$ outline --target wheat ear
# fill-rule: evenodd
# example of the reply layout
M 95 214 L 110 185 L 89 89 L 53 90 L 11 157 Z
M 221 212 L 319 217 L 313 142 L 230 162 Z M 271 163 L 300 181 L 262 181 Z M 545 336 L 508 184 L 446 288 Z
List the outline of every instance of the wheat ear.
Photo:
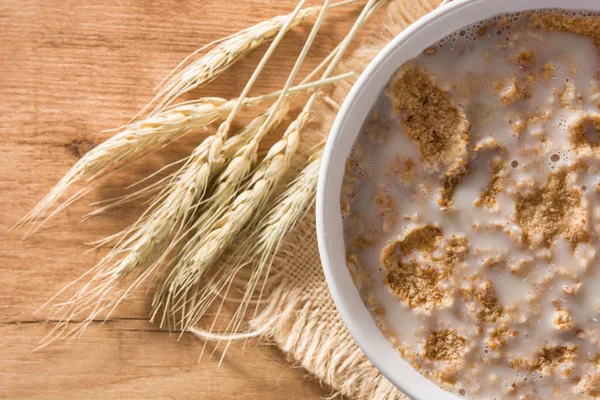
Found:
M 178 97 L 194 89 L 211 82 L 239 60 L 262 44 L 274 38 L 286 25 L 293 14 L 293 18 L 285 30 L 300 25 L 304 20 L 318 13 L 321 7 L 309 7 L 298 12 L 279 16 L 266 20 L 232 35 L 219 41 L 216 46 L 204 55 L 188 65 L 183 69 L 176 73 L 163 85 L 150 103 L 142 110 L 140 114 L 156 103 L 153 113 L 158 112 L 170 104 Z M 208 45 L 187 56 L 175 70 L 179 69 L 190 57 L 205 49 Z M 333 5 L 333 7 L 341 6 L 353 3 L 359 0 L 346 0 Z
M 273 120 L 278 118 L 276 113 L 270 113 L 251 142 L 239 149 L 227 168 L 217 180 L 216 187 L 212 196 L 206 203 L 211 203 L 202 212 L 213 219 L 221 215 L 223 210 L 230 204 L 242 181 L 253 166 L 256 160 L 259 144 L 266 133 L 272 129 Z M 321 8 L 314 25 L 283 87 L 277 100 L 273 106 L 276 109 L 284 106 L 287 110 L 294 97 L 290 92 L 291 86 L 304 61 L 330 6 L 330 0 L 327 0 Z M 309 80 L 323 67 L 322 63 L 306 77 L 303 82 Z M 207 218 L 200 218 L 193 224 L 199 227 L 197 232 L 201 232 L 201 228 Z
M 192 103 L 188 103 L 171 109 L 144 120 L 124 126 L 118 133 L 85 154 L 32 210 L 16 224 L 15 228 L 24 224 L 38 221 L 31 230 L 37 229 L 48 219 L 84 195 L 91 190 L 91 182 L 147 154 L 171 143 L 193 130 L 204 127 L 227 117 L 232 109 L 236 102 L 218 98 L 203 98 Z M 48 211 L 66 192 L 72 185 L 83 180 L 89 185 L 79 191 L 61 204 L 49 215 L 40 221 L 40 217 Z
M 250 98 L 227 100 L 220 98 L 203 98 L 172 107 L 154 116 L 127 125 L 119 129 L 119 132 L 85 154 L 65 175 L 36 206 L 15 225 L 14 229 L 26 224 L 33 224 L 28 233 L 34 232 L 49 219 L 92 190 L 94 182 L 114 171 L 177 140 L 192 131 L 204 128 L 229 116 L 234 108 L 239 103 L 241 107 L 250 107 L 280 95 L 280 91 L 266 95 Z M 41 217 L 56 204 L 74 184 L 84 181 L 88 185 L 60 204 L 57 208 L 44 218 Z M 323 81 L 305 83 L 291 89 L 290 92 L 302 91 L 318 85 L 335 82 L 343 76 Z
M 150 195 L 159 193 L 172 178 L 172 174 L 170 174 L 160 180 L 138 190 L 120 196 L 116 198 L 103 200 L 92 204 L 94 206 L 101 206 L 101 207 L 86 215 L 84 220 L 104 212 L 116 206 L 124 204 L 131 201 L 149 197 Z M 292 87 L 287 90 L 287 94 L 293 94 L 319 86 L 331 84 L 351 77 L 354 73 L 346 73 L 331 77 L 310 82 L 310 79 L 318 72 L 318 68 L 306 77 L 302 83 Z M 242 106 L 245 108 L 254 106 L 280 96 L 283 92 L 283 89 L 269 94 L 244 99 Z M 170 164 L 165 166 L 157 171 L 129 186 L 127 189 L 140 185 L 151 178 L 170 168 L 188 161 L 189 157 L 185 157 Z M 221 116 L 230 113 L 238 100 L 234 98 L 222 105 L 219 113 Z M 195 105 L 198 101 L 192 101 L 185 103 L 181 103 L 172 109 L 175 110 L 184 105 L 191 106 Z
M 270 124 L 271 128 L 265 129 L 261 129 L 262 125 L 266 120 L 266 118 L 261 118 L 262 120 L 256 130 L 256 134 L 253 139 L 238 149 L 234 156 L 222 172 L 216 178 L 214 184 L 214 188 L 210 197 L 198 204 L 199 212 L 199 216 L 193 224 L 191 228 L 200 232 L 204 224 L 209 225 L 209 221 L 214 219 L 230 204 L 241 185 L 254 166 L 257 160 L 258 147 L 264 135 L 275 127 L 281 122 L 281 118 L 288 113 L 290 102 L 286 101 L 285 103 L 279 105 L 280 113 Z M 258 122 L 260 118 L 256 118 L 253 122 Z M 267 117 L 265 113 L 263 117 Z
M 243 106 L 248 94 L 259 75 L 285 34 L 293 23 L 306 0 L 301 0 L 293 12 L 285 17 L 285 21 L 280 29 L 247 83 L 240 96 L 235 102 L 224 121 L 220 126 L 216 134 L 208 137 L 199 148 L 208 147 L 207 157 L 201 159 L 202 163 L 197 179 L 199 184 L 203 187 L 200 193 L 203 195 L 213 166 L 223 147 L 224 141 L 228 135 L 232 121 Z M 74 173 L 86 169 L 76 166 L 71 169 L 74 176 L 68 173 L 42 201 L 40 205 L 35 207 L 17 226 L 21 225 L 27 221 L 31 221 L 54 203 L 75 180 L 80 180 L 81 176 Z M 55 214 L 91 190 L 89 186 L 74 195 L 38 224 L 37 228 Z M 129 140 L 120 141 L 116 138 L 113 142 L 121 143 Z M 97 147 L 108 147 L 107 142 Z M 104 155 L 105 153 L 98 149 L 97 154 Z M 193 181 L 197 177 L 191 176 Z M 36 229 L 33 225 L 31 231 Z M 109 154 L 114 158 L 114 154 Z
M 314 201 L 322 153 L 322 150 L 314 154 L 307 165 L 278 200 L 269 213 L 257 224 L 248 231 L 246 238 L 240 246 L 239 253 L 244 256 L 237 259 L 254 260 L 250 269 L 250 275 L 238 308 L 234 314 L 228 327 L 233 332 L 237 333 L 243 323 L 249 305 L 255 303 L 254 315 L 255 317 L 261 303 L 274 259 L 286 237 L 306 213 Z M 230 266 L 234 270 L 243 268 L 247 262 L 232 262 Z M 253 303 L 252 299 L 257 294 L 257 299 Z
M 100 207 L 84 216 L 83 221 L 89 218 L 102 213 L 112 208 L 135 200 L 146 199 L 152 195 L 157 194 L 172 180 L 173 174 L 169 174 L 158 181 L 139 189 L 114 198 L 102 200 L 91 204 L 93 206 L 100 206 Z M 292 87 L 286 93 L 293 94 L 319 86 L 331 84 L 351 77 L 354 73 L 346 73 L 331 77 L 310 82 L 310 79 L 318 72 L 318 68 L 300 84 Z M 244 99 L 242 106 L 246 108 L 255 106 L 272 99 L 280 96 L 284 91 L 281 90 L 267 94 Z M 188 161 L 189 157 L 185 157 L 163 167 L 126 188 L 126 190 L 138 186 L 165 171 Z M 220 115 L 229 114 L 238 100 L 234 99 L 227 102 L 221 106 Z M 185 105 L 190 106 L 197 104 L 197 101 L 192 101 L 185 103 L 181 103 L 172 109 L 176 110 Z

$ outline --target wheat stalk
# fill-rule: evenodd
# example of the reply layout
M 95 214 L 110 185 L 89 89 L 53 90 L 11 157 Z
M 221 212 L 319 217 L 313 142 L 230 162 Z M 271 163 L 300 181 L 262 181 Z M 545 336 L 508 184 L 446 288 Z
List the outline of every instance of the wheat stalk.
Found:
M 149 208 L 130 228 L 115 236 L 117 243 L 110 253 L 85 275 L 92 277 L 70 300 L 54 308 L 62 315 L 50 336 L 66 330 L 68 322 L 78 315 L 86 313 L 87 317 L 67 334 L 81 333 L 90 322 L 107 311 L 109 315 L 123 298 L 152 274 L 165 260 L 175 247 L 187 239 L 191 232 L 189 224 L 193 215 L 200 215 L 196 222 L 205 220 L 207 224 L 191 226 L 196 232 L 179 253 L 168 277 L 155 298 L 153 314 L 164 304 L 166 312 L 171 312 L 181 305 L 186 306 L 186 295 L 197 289 L 197 284 L 205 271 L 248 223 L 255 220 L 264 208 L 275 188 L 286 172 L 298 146 L 301 131 L 305 125 L 320 85 L 316 89 L 297 118 L 288 127 L 281 140 L 274 145 L 239 193 L 239 188 L 256 160 L 256 150 L 261 137 L 280 121 L 287 112 L 291 82 L 307 49 L 306 45 L 277 100 L 261 117 L 263 122 L 249 125 L 235 136 L 229 137 L 231 122 L 248 99 L 247 95 L 270 56 L 301 10 L 306 0 L 302 0 L 280 28 L 267 51 L 238 99 L 227 102 L 229 108 L 217 132 L 203 141 L 185 161 L 184 167 L 168 178 Z M 364 20 L 365 10 L 372 8 L 375 0 L 370 0 L 347 37 L 327 59 L 328 67 L 322 77 L 326 81 L 339 61 L 351 38 Z M 193 306 L 190 312 L 184 312 L 183 327 L 190 328 L 197 320 L 199 307 Z M 119 287 L 121 281 L 139 266 L 143 266 L 142 272 L 126 287 Z M 211 181 L 216 177 L 215 195 L 203 201 Z M 215 213 L 207 213 L 219 199 L 225 199 L 229 207 L 219 207 Z M 166 109 L 155 117 L 191 104 L 183 103 L 178 106 Z M 321 18 L 329 4 L 327 0 L 318 17 Z M 197 236 L 198 231 L 207 233 L 201 237 Z M 173 300 L 181 295 L 178 305 Z M 191 305 L 196 299 L 190 295 Z
M 250 254 L 251 259 L 259 260 L 252 274 L 258 276 L 250 281 L 258 282 L 261 274 L 268 276 L 274 257 L 287 236 L 305 214 L 313 203 L 316 193 L 316 189 L 323 151 L 321 147 L 310 159 L 308 163 L 284 193 L 273 205 L 270 210 L 248 234 L 239 250 L 244 254 Z M 251 296 L 255 291 L 252 285 L 247 286 L 246 296 Z M 258 299 L 262 297 L 262 291 Z
M 256 161 L 259 143 L 265 135 L 273 121 L 277 117 L 275 113 L 271 113 L 267 118 L 252 141 L 240 149 L 228 167 L 218 179 L 214 193 L 210 200 L 212 201 L 213 207 L 206 211 L 206 214 L 213 218 L 221 214 L 233 199 L 233 195 L 237 192 L 238 187 Z M 326 0 L 305 43 L 301 52 L 297 58 L 294 66 L 288 77 L 280 94 L 273 107 L 277 108 L 286 104 L 285 107 L 293 100 L 293 95 L 287 96 L 290 92 L 291 86 L 304 61 L 322 23 L 326 13 L 330 6 L 330 0 Z M 312 78 L 323 65 L 321 65 L 304 79 L 304 82 Z M 194 224 L 201 227 L 203 222 L 202 217 Z
M 153 202 L 149 210 L 131 227 L 102 241 L 101 245 L 119 238 L 117 244 L 96 266 L 78 279 L 90 276 L 89 282 L 65 303 L 53 306 L 53 314 L 60 321 L 44 340 L 44 347 L 62 334 L 70 336 L 82 333 L 91 321 L 108 311 L 107 317 L 129 294 L 154 273 L 170 252 L 184 236 L 185 224 L 195 206 L 189 206 L 193 203 L 204 205 L 224 201 L 235 191 L 254 163 L 255 159 L 243 164 L 242 159 L 257 156 L 251 149 L 258 146 L 257 138 L 261 137 L 278 126 L 289 111 L 289 100 L 279 104 L 273 104 L 264 112 L 253 120 L 237 134 L 226 141 L 220 158 L 214 165 L 213 172 L 209 179 L 225 168 L 216 180 L 214 194 L 207 201 L 199 203 L 199 199 L 191 200 L 189 195 L 200 192 L 200 186 L 189 186 L 195 183 L 190 177 L 200 164 L 202 159 L 206 160 L 210 146 L 203 143 L 190 158 L 185 168 L 180 171 L 176 179 L 171 177 L 168 186 Z M 346 78 L 352 74 L 344 74 L 335 77 L 297 86 L 289 90 L 294 93 L 321 84 L 328 84 Z M 120 285 L 121 281 L 137 267 L 143 267 L 140 275 L 128 285 Z M 81 322 L 66 333 L 67 326 L 74 317 L 86 315 Z M 76 282 L 68 285 L 47 302 L 42 308 Z M 164 244 L 168 237 L 174 238 L 169 245 Z M 163 254 L 155 260 L 151 260 L 151 255 Z M 209 209 L 201 217 L 213 215 Z M 264 125 L 269 117 L 273 115 L 266 129 Z M 279 91 L 259 99 L 283 93 Z M 194 166 L 194 156 L 198 157 Z
M 154 98 L 140 113 L 145 112 L 152 104 L 157 103 L 152 113 L 158 112 L 170 104 L 178 97 L 194 89 L 202 86 L 214 80 L 239 60 L 262 44 L 276 36 L 279 32 L 299 25 L 305 20 L 320 11 L 321 7 L 309 7 L 298 12 L 275 17 L 261 22 L 221 40 L 215 47 L 174 75 L 165 83 Z M 197 50 L 184 59 L 175 70 L 179 69 L 190 57 L 210 46 L 210 44 Z M 333 5 L 333 7 L 341 6 L 353 3 L 359 0 L 346 0 Z

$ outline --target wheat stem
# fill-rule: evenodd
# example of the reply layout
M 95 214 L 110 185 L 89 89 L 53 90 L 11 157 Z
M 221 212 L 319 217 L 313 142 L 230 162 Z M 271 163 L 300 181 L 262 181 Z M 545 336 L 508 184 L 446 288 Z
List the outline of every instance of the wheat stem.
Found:
M 239 98 L 240 99 L 228 116 L 219 129 L 221 136 L 225 137 L 233 120 L 241 108 L 243 101 L 242 101 L 249 93 L 270 58 L 283 38 L 294 22 L 296 17 L 300 12 L 307 0 L 300 0 L 293 12 L 288 16 L 286 21 L 280 29 L 256 68 L 246 84 Z M 280 104 L 287 91 L 285 87 L 277 100 L 279 105 Z
M 237 196 L 228 210 L 211 225 L 211 229 L 204 235 L 197 235 L 187 243 L 195 243 L 187 252 L 173 270 L 162 289 L 157 292 L 159 300 L 155 305 L 155 309 L 161 307 L 161 293 L 166 299 L 164 303 L 178 305 L 172 298 L 181 295 L 184 303 L 188 301 L 187 296 L 189 289 L 195 286 L 204 273 L 215 261 L 225 248 L 255 213 L 264 205 L 273 189 L 281 178 L 298 144 L 299 138 L 299 130 L 305 122 L 305 118 L 293 121 L 283 138 L 275 145 L 261 164 L 253 175 L 251 182 L 241 194 Z M 182 323 L 185 330 L 196 323 L 195 309 L 191 309 L 191 314 L 185 315 Z
M 50 335 L 71 335 L 82 332 L 89 323 L 98 317 L 99 313 L 107 310 L 111 312 L 126 296 L 146 279 L 151 276 L 164 260 L 166 256 L 184 235 L 180 233 L 185 229 L 182 223 L 188 216 L 181 216 L 183 211 L 191 212 L 190 202 L 185 202 L 185 194 L 195 191 L 189 185 L 187 190 L 175 190 L 164 199 L 164 195 L 170 191 L 162 191 L 163 201 L 156 199 L 146 213 L 130 228 L 108 238 L 97 245 L 102 245 L 118 239 L 117 243 L 111 252 L 94 267 L 80 278 L 91 275 L 87 284 L 72 296 L 69 301 L 53 308 L 60 314 L 60 321 L 52 331 Z M 226 141 L 223 151 L 222 159 L 216 164 L 219 168 L 226 165 L 226 160 L 231 157 L 241 156 L 241 149 L 247 148 L 248 143 L 253 141 L 269 115 L 276 115 L 270 122 L 270 129 L 262 130 L 262 135 L 275 128 L 289 111 L 289 100 L 277 108 L 273 105 L 265 112 L 251 122 L 239 133 Z M 225 198 L 234 192 L 241 181 L 240 177 L 247 175 L 252 162 L 244 168 L 232 160 L 217 181 L 215 192 Z M 118 284 L 122 279 L 138 266 L 145 266 L 142 274 L 128 286 Z M 70 331 L 65 331 L 69 320 L 83 313 L 87 313 L 86 317 Z M 171 178 L 169 186 L 176 189 L 188 180 L 183 172 L 177 180 Z M 149 264 L 151 255 L 157 253 L 164 254 Z M 165 248 L 164 242 L 167 237 L 173 237 L 171 244 Z M 179 202 L 184 202 L 188 206 L 182 206 Z M 208 148 L 204 146 L 205 154 Z M 256 152 L 249 152 L 250 156 Z
M 199 299 L 199 310 L 206 310 L 211 303 L 220 298 L 222 301 L 230 299 L 218 289 L 228 287 L 243 268 L 251 264 L 250 275 L 243 283 L 243 297 L 235 300 L 239 305 L 225 330 L 230 333 L 210 336 L 214 326 L 214 322 L 208 331 L 200 330 L 195 331 L 197 336 L 204 339 L 223 341 L 229 343 L 234 340 L 246 339 L 245 335 L 237 333 L 249 305 L 255 304 L 255 313 L 263 302 L 262 298 L 266 283 L 269 278 L 274 258 L 286 237 L 306 213 L 312 204 L 315 196 L 322 151 L 322 146 L 309 160 L 307 164 L 297 177 L 283 194 L 273 202 L 269 212 L 249 231 L 245 231 L 245 237 L 242 243 L 237 247 L 235 255 L 226 262 L 196 294 Z M 252 299 L 262 281 L 257 299 Z M 191 332 L 197 328 L 190 328 Z
M 118 304 L 160 267 L 173 249 L 185 235 L 186 223 L 193 212 L 195 204 L 199 201 L 204 183 L 204 178 L 196 179 L 195 173 L 202 169 L 191 160 L 175 180 L 170 183 L 149 209 L 134 225 L 117 235 L 113 235 L 110 240 L 118 239 L 114 248 L 87 275 L 91 275 L 87 284 L 73 295 L 70 300 L 57 309 L 61 317 L 52 334 L 62 334 L 71 335 L 82 332 L 92 320 L 96 319 L 102 311 L 111 313 Z M 272 130 L 288 113 L 289 104 L 285 103 L 276 108 L 272 104 L 268 110 L 256 118 L 236 135 L 228 139 L 209 179 L 228 163 L 246 144 L 252 141 L 268 116 L 273 113 L 277 116 L 269 123 Z M 142 273 L 128 285 L 119 285 L 126 275 L 142 266 Z M 82 314 L 87 316 L 69 332 L 64 331 L 69 320 Z M 196 151 L 198 157 L 195 161 L 206 159 L 210 145 L 201 146 Z M 243 173 L 229 162 L 228 167 L 232 175 Z
M 148 250 L 156 246 L 161 247 L 168 236 L 173 235 L 177 238 L 188 219 L 194 204 L 204 197 L 210 178 L 217 174 L 225 163 L 235 154 L 235 149 L 239 147 L 231 147 L 232 155 L 224 159 L 223 150 L 223 143 L 227 137 L 232 120 L 243 105 L 247 95 L 281 40 L 293 22 L 306 0 L 302 0 L 293 12 L 289 15 L 266 52 L 225 120 L 220 126 L 217 133 L 204 140 L 200 146 L 196 148 L 180 179 L 175 182 L 171 191 L 166 191 L 167 195 L 159 210 L 152 214 L 149 229 L 143 229 L 144 234 L 141 238 L 137 235 L 129 236 L 136 241 L 136 248 L 142 247 L 144 251 L 127 254 L 126 259 L 131 257 L 135 259 L 134 267 L 147 258 Z M 267 128 L 273 122 L 279 121 L 289 110 L 280 101 L 270 108 L 271 112 L 267 113 L 269 125 L 261 124 L 260 130 Z M 253 139 L 256 135 L 252 127 L 242 131 Z M 282 117 L 276 120 L 271 117 L 274 113 L 281 112 Z M 175 222 L 176 228 L 172 227 L 171 218 Z M 247 135 L 237 135 L 236 138 L 245 137 Z M 157 235 L 156 230 L 157 226 L 161 227 Z M 160 257 L 158 261 L 163 262 L 164 257 Z M 129 272 L 132 268 L 126 268 L 125 272 Z M 150 239 L 142 240 L 149 235 Z M 165 256 L 169 251 L 164 251 Z M 124 243 L 129 244 L 129 240 Z
M 315 197 L 322 152 L 322 147 L 311 158 L 305 167 L 280 198 L 276 200 L 266 215 L 250 230 L 238 250 L 246 258 L 257 260 L 252 268 L 251 277 L 241 302 L 239 316 L 240 320 L 245 315 L 247 307 L 250 303 L 249 299 L 255 294 L 258 283 L 262 280 L 263 284 L 258 295 L 259 303 L 263 296 L 266 280 L 270 273 L 273 261 L 283 242 L 287 236 L 306 213 L 313 202 Z M 231 267 L 236 268 L 238 263 L 232 263 Z M 254 313 L 258 311 L 257 303 Z

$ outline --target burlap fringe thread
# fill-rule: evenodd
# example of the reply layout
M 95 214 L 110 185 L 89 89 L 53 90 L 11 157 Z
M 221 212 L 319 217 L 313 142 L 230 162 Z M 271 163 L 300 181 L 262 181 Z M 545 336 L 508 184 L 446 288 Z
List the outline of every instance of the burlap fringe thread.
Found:
M 271 294 L 267 305 L 257 317 L 251 321 L 251 327 L 264 333 L 264 337 L 271 339 L 286 353 L 292 362 L 301 365 L 323 383 L 334 389 L 337 394 L 352 398 L 363 398 L 376 400 L 408 398 L 394 387 L 372 364 L 363 353 L 347 330 L 336 309 L 328 290 L 322 270 L 318 253 L 313 209 L 311 210 L 298 225 L 285 243 L 273 267 L 283 273 L 284 278 Z M 438 0 L 395 0 L 381 12 L 386 13 L 378 37 L 365 40 L 346 62 L 342 69 L 360 72 L 387 43 L 411 23 L 440 5 Z M 324 106 L 320 108 L 324 115 L 319 116 L 320 126 L 311 139 L 317 141 L 327 136 L 332 122 L 335 117 L 335 111 Z M 337 87 L 331 95 L 332 102 L 340 104 L 350 88 L 350 84 Z

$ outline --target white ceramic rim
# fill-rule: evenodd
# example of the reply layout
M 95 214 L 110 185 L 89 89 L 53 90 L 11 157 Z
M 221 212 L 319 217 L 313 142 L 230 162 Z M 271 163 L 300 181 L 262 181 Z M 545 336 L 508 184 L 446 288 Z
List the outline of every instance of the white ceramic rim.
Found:
M 316 204 L 316 220 L 319 250 L 324 271 L 330 291 L 340 314 L 350 332 L 369 359 L 393 384 L 414 400 L 455 400 L 459 398 L 441 389 L 420 374 L 404 361 L 380 331 L 363 303 L 347 269 L 340 208 L 340 197 L 345 161 L 368 113 L 395 70 L 406 61 L 414 57 L 441 38 L 467 25 L 503 13 L 543 8 L 560 8 L 572 10 L 591 10 L 600 11 L 600 2 L 596 0 L 456 0 L 451 3 L 441 7 L 417 21 L 390 42 L 372 61 L 358 79 L 346 98 L 336 118 L 327 142 L 320 171 Z

